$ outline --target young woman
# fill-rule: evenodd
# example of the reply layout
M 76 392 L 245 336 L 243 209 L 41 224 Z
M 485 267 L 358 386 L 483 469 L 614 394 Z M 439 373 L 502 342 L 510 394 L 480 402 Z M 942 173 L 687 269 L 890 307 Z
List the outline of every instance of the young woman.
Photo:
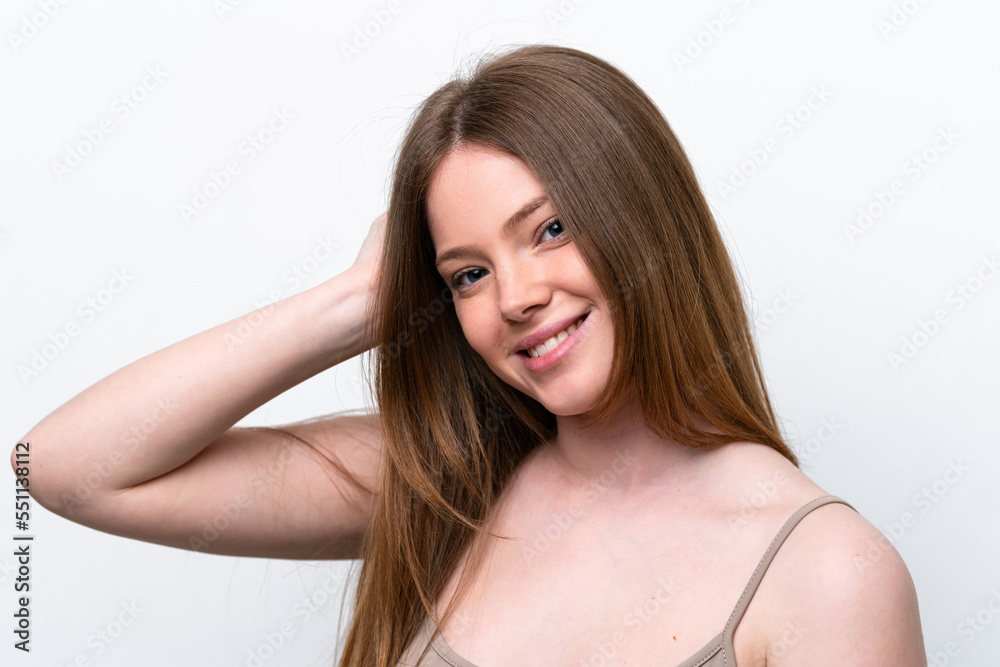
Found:
M 342 665 L 740 665 L 925 665 L 915 590 L 904 563 L 891 547 L 871 553 L 882 534 L 842 500 L 828 495 L 802 473 L 776 425 L 732 263 L 683 149 L 655 105 L 625 74 L 598 58 L 567 47 L 525 46 L 482 62 L 470 76 L 447 83 L 422 103 L 400 148 L 388 211 L 374 222 L 353 267 L 325 283 L 253 314 L 255 325 L 233 343 L 241 320 L 198 334 L 119 370 L 59 408 L 25 436 L 34 445 L 33 496 L 50 510 L 106 532 L 213 553 L 296 558 L 364 559 Z M 233 428 L 245 414 L 308 377 L 372 348 L 376 414 L 340 415 L 278 429 Z M 206 539 L 201 528 L 226 502 L 240 508 L 230 526 Z M 102 481 L 83 498 L 73 489 L 94 470 Z

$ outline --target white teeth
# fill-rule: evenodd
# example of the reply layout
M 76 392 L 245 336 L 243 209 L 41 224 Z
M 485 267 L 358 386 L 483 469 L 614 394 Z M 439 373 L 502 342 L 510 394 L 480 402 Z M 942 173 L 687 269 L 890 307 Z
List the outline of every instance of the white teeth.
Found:
M 557 334 L 541 344 L 529 349 L 528 352 L 531 357 L 540 357 L 550 352 L 575 332 L 577 328 L 582 324 L 583 317 L 565 330 Z

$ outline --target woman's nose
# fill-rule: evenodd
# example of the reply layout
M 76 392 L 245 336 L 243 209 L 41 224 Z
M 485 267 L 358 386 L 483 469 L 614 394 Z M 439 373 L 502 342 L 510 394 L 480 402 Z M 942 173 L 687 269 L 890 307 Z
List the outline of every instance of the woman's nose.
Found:
M 506 321 L 520 321 L 530 316 L 537 307 L 547 304 L 551 295 L 551 289 L 548 278 L 536 260 L 529 259 L 521 262 L 512 262 L 503 267 L 495 267 L 500 317 Z

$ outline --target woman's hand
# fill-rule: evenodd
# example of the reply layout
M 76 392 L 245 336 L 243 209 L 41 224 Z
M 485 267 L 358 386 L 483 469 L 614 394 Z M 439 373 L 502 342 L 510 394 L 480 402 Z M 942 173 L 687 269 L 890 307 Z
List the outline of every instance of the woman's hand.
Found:
M 364 338 L 364 348 L 368 349 L 373 346 L 370 326 L 374 323 L 369 320 L 373 316 L 369 311 L 369 305 L 371 301 L 371 295 L 375 293 L 378 287 L 379 272 L 384 241 L 387 216 L 387 212 L 383 212 L 372 222 L 354 263 L 348 270 L 362 285 L 361 289 L 365 292 L 364 304 L 364 316 L 367 317 Z
M 357 272 L 359 276 L 363 276 L 372 289 L 376 289 L 377 283 L 378 270 L 380 264 L 386 224 L 387 212 L 383 212 L 372 222 L 351 270 Z

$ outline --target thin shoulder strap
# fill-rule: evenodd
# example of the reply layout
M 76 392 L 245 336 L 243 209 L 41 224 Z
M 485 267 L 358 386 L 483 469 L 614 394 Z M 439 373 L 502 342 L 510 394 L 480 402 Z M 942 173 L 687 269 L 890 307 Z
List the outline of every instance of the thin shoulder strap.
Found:
M 817 498 L 803 506 L 788 518 L 770 544 L 767 550 L 760 560 L 751 578 L 740 597 L 727 622 L 724 634 L 733 632 L 747 609 L 768 567 L 785 540 L 802 518 L 815 509 L 825 504 L 837 502 L 842 503 L 857 511 L 852 505 L 837 497 L 829 495 Z

